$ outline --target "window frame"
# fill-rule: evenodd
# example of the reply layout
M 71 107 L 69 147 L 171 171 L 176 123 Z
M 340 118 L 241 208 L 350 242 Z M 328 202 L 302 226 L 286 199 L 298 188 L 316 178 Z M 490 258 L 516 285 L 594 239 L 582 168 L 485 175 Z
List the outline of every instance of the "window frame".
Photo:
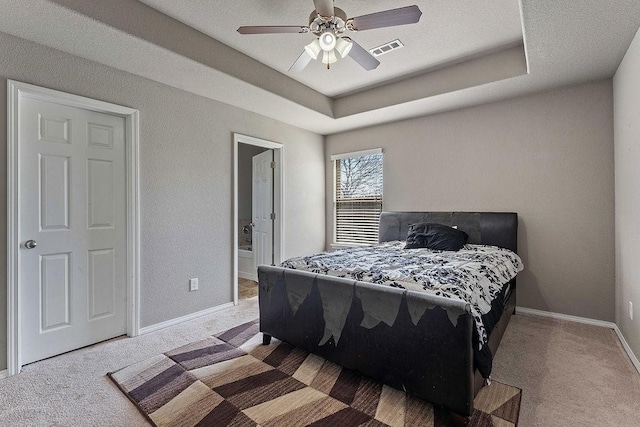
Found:
M 338 192 L 336 175 L 337 177 L 337 160 L 380 154 L 382 155 L 382 179 L 384 184 L 384 152 L 382 148 L 377 148 L 375 149 L 371 149 L 345 153 L 331 155 L 330 159 L 332 166 L 332 181 L 333 215 L 333 231 L 332 242 L 330 246 L 333 249 L 353 247 L 367 246 L 374 243 L 346 242 L 337 242 L 338 226 L 338 202 L 337 198 Z M 383 188 L 380 195 L 381 199 L 380 204 L 381 213 L 384 209 L 384 188 Z

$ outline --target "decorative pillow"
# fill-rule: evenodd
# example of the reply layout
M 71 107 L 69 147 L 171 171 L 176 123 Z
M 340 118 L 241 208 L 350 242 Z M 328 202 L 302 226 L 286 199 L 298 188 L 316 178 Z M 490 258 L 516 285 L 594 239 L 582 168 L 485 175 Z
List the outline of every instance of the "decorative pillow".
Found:
M 468 234 L 463 231 L 442 224 L 430 223 L 418 223 L 411 224 L 408 233 L 405 249 L 426 248 L 437 250 L 452 251 L 459 251 L 467 242 L 468 238 Z

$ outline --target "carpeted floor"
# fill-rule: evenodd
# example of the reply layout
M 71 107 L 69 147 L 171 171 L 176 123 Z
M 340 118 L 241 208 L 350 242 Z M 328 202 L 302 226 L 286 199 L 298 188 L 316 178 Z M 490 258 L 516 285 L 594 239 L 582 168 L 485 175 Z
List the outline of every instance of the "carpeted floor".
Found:
M 119 338 L 25 366 L 19 375 L 0 381 L 0 426 L 119 426 L 126 427 L 149 426 L 147 421 L 106 375 L 127 365 L 141 361 L 211 335 L 256 318 L 258 313 L 257 298 L 241 301 L 239 306 L 228 309 L 175 326 L 134 338 Z
M 632 364 L 613 330 L 595 326 L 545 318 L 516 315 L 511 320 L 494 360 L 493 378 L 523 389 L 520 419 L 520 426 L 640 426 L 640 375 Z
M 640 377 L 625 353 L 613 331 L 599 327 L 533 317 L 513 316 L 494 362 L 493 379 L 523 389 L 519 426 L 640 426 Z M 105 374 L 206 337 L 257 317 L 257 298 L 241 301 L 239 306 L 179 325 L 132 339 L 126 338 L 117 339 L 26 366 L 20 375 L 0 381 L 0 426 L 147 426 L 146 420 Z
M 238 281 L 238 293 L 239 299 L 246 299 L 254 297 L 258 295 L 258 283 L 255 281 L 240 278 Z
M 155 425 L 168 427 L 209 426 L 260 426 L 264 427 L 293 426 L 367 426 L 390 427 L 419 426 L 423 427 L 452 425 L 461 419 L 445 409 L 437 407 L 311 354 L 275 339 L 268 345 L 263 345 L 258 320 L 235 327 L 222 333 L 124 368 L 110 375 L 123 391 Z M 475 427 L 515 427 L 518 418 L 521 396 L 519 389 L 494 381 L 491 387 L 484 387 L 475 399 L 475 409 L 467 425 Z

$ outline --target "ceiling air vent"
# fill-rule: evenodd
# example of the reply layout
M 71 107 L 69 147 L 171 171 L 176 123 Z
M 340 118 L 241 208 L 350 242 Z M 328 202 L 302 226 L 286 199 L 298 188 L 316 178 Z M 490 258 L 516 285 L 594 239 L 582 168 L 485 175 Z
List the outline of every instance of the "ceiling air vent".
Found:
M 404 44 L 398 39 L 394 40 L 374 48 L 370 49 L 369 52 L 373 55 L 377 57 L 390 52 L 404 47 Z

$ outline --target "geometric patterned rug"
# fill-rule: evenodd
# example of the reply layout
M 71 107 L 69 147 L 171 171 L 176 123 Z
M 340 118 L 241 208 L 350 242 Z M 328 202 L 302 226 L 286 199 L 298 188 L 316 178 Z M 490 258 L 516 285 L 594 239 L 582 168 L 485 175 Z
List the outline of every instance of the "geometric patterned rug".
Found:
M 457 424 L 461 419 L 448 411 L 416 398 L 275 339 L 267 346 L 262 345 L 262 336 L 257 319 L 217 335 L 135 364 L 109 374 L 111 378 L 153 425 L 158 426 L 356 426 L 446 426 Z M 517 425 L 521 395 L 520 389 L 493 381 L 491 385 L 483 388 L 474 401 L 475 409 L 471 419 L 465 420 L 468 426 L 511 427 Z

